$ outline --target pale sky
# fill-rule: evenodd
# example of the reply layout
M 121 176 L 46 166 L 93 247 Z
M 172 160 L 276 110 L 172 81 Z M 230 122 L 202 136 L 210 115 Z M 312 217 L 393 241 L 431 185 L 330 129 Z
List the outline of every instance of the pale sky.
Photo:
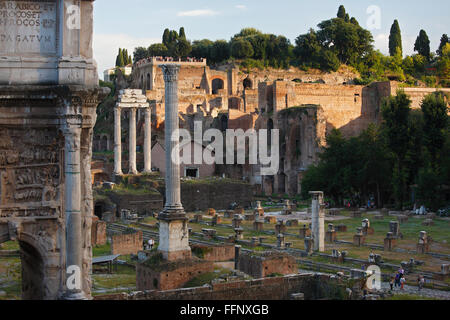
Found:
M 118 48 L 127 48 L 131 55 L 136 46 L 148 47 L 152 43 L 160 42 L 164 28 L 177 29 L 184 26 L 188 40 L 198 40 L 206 38 L 211 40 L 224 39 L 228 40 L 244 27 L 254 27 L 264 32 L 286 36 L 294 44 L 295 38 L 312 27 L 316 29 L 319 22 L 336 16 L 339 5 L 343 4 L 350 16 L 354 16 L 364 28 L 372 26 L 376 29 L 371 30 L 375 41 L 375 48 L 386 54 L 388 50 L 388 41 L 389 31 L 394 19 L 398 19 L 402 33 L 404 54 L 412 54 L 415 40 L 421 28 L 426 31 L 431 41 L 431 51 L 437 50 L 442 33 L 450 34 L 450 0 L 421 1 L 415 0 L 349 0 L 345 1 L 323 0 L 308 1 L 302 0 L 177 0 L 164 1 L 158 0 L 95 0 L 94 35 L 94 52 L 100 75 L 106 69 L 114 66 Z M 372 14 L 379 8 L 380 17 L 378 25 Z M 375 6 L 375 11 L 366 12 Z

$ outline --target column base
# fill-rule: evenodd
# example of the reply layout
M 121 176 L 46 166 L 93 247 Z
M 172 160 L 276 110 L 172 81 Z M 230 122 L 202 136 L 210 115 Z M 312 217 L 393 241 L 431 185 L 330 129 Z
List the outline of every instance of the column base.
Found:
M 189 236 L 187 219 L 183 211 L 177 211 L 176 214 L 169 214 L 165 211 L 158 216 L 159 224 L 159 244 L 158 251 L 162 253 L 164 259 L 170 261 L 191 259 L 191 249 L 189 245 Z
M 72 301 L 77 300 L 90 300 L 92 299 L 88 298 L 84 292 L 67 292 L 62 295 L 61 299 L 64 300 Z

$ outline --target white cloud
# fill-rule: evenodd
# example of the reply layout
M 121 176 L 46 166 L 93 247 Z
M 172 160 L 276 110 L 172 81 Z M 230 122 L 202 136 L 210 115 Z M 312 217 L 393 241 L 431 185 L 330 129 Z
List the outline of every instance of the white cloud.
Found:
M 214 16 L 220 13 L 209 9 L 197 9 L 199 10 L 183 11 L 179 12 L 178 11 L 177 16 L 182 17 L 189 17 L 208 16 Z
M 98 65 L 98 72 L 103 80 L 103 71 L 114 66 L 119 47 L 127 49 L 129 54 L 133 55 L 134 48 L 139 46 L 148 47 L 153 43 L 157 43 L 161 41 L 160 39 L 150 38 L 138 38 L 125 34 L 101 34 L 95 33 L 93 44 L 94 56 Z
M 244 9 L 248 8 L 244 5 L 236 5 L 235 7 L 238 9 L 242 10 L 246 10 Z

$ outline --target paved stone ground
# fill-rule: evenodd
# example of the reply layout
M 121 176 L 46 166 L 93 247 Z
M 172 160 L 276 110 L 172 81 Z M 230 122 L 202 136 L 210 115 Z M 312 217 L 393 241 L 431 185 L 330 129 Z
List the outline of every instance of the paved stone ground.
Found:
M 420 292 L 417 287 L 413 286 L 405 285 L 404 290 L 400 290 L 400 288 L 394 288 L 393 295 L 402 295 L 406 294 L 422 296 L 422 297 L 438 299 L 445 300 L 450 300 L 450 291 L 444 291 L 433 289 L 423 288 Z M 390 288 L 389 282 L 382 282 L 382 289 L 388 291 Z M 299 269 L 299 273 L 310 273 L 317 274 L 318 272 L 311 271 L 309 270 Z
M 413 286 L 405 285 L 404 290 L 402 290 L 399 288 L 394 288 L 394 292 L 393 290 L 394 295 L 408 294 L 417 295 L 424 297 L 433 298 L 437 299 L 450 300 L 450 291 L 444 291 L 433 289 L 424 288 L 420 291 L 419 292 L 418 287 Z M 383 281 L 382 285 L 382 289 L 387 290 L 391 289 L 390 288 L 389 283 Z

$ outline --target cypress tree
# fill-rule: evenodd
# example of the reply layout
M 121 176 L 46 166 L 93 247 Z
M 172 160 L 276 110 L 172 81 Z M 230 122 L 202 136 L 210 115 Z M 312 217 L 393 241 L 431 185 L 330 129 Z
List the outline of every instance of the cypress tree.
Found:
M 427 34 L 424 30 L 421 30 L 418 37 L 417 37 L 414 48 L 414 51 L 416 51 L 421 55 L 427 58 L 428 62 L 430 59 L 430 41 Z
M 442 51 L 446 44 L 449 43 L 450 43 L 449 39 L 447 34 L 443 34 L 440 41 L 439 49 L 436 51 L 439 56 L 442 56 Z
M 179 38 L 181 39 L 185 39 L 186 41 L 186 36 L 184 27 L 181 27 L 179 31 Z
M 167 47 L 169 43 L 170 34 L 170 30 L 166 28 L 164 31 L 162 41 L 163 44 Z
M 397 49 L 399 49 L 402 56 L 403 52 L 402 51 L 402 43 L 401 32 L 398 21 L 396 19 L 391 27 L 389 39 L 389 51 L 391 56 L 395 56 L 396 52 L 397 54 Z
M 338 10 L 337 17 L 343 19 L 345 19 L 346 15 L 346 11 L 344 6 L 342 5 L 341 5 Z

